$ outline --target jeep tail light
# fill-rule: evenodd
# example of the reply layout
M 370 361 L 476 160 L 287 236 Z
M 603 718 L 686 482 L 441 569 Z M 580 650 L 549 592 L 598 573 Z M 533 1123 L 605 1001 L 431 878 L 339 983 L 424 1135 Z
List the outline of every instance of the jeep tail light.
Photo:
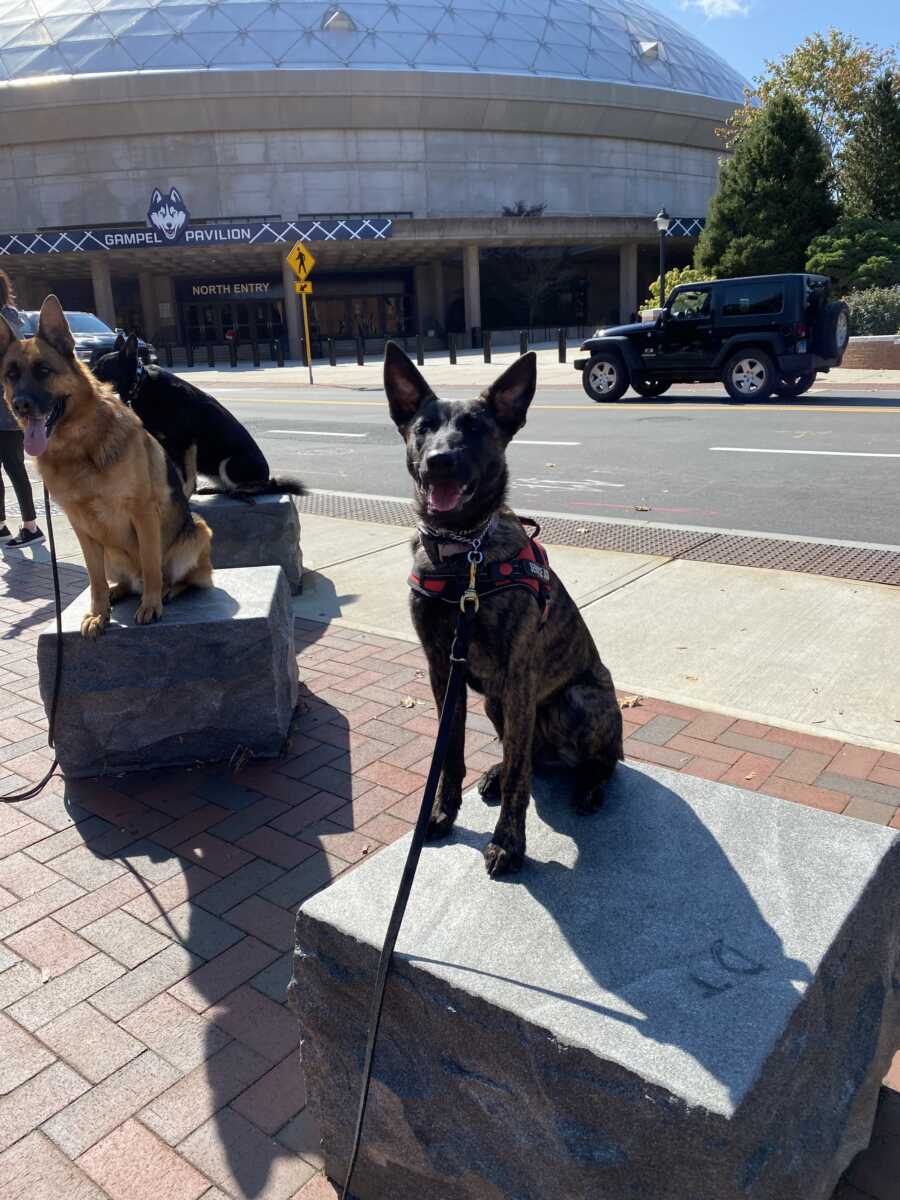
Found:
M 805 323 L 796 323 L 794 327 L 794 334 L 797 339 L 805 339 L 808 335 L 808 329 Z

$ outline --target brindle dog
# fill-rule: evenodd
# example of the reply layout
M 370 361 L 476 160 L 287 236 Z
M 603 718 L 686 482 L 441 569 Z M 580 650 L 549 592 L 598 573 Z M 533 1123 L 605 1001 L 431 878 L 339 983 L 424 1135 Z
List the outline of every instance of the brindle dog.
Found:
M 501 799 L 501 812 L 491 841 L 484 851 L 488 873 L 493 877 L 520 868 L 525 853 L 525 818 L 530 795 L 533 764 L 561 763 L 575 771 L 575 803 L 579 813 L 595 812 L 602 803 L 605 784 L 623 754 L 621 716 L 610 673 L 603 664 L 579 610 L 556 575 L 551 570 L 550 603 L 545 624 L 539 606 L 527 588 L 515 587 L 483 599 L 474 621 L 465 682 L 485 697 L 485 709 L 502 742 L 503 762 L 487 772 L 478 785 L 485 800 Z M 415 366 L 396 344 L 388 343 L 385 354 L 384 383 L 392 417 L 406 443 L 408 469 L 415 485 L 415 505 L 421 524 L 414 542 L 414 573 L 421 574 L 434 565 L 468 575 L 467 544 L 451 538 L 472 537 L 497 518 L 481 547 L 486 563 L 510 560 L 527 545 L 527 535 L 517 516 L 505 505 L 508 477 L 504 450 L 523 424 L 536 387 L 536 359 L 533 352 L 521 357 L 475 400 L 440 401 Z M 427 657 L 433 694 L 440 709 L 450 670 L 449 656 L 457 612 L 455 606 L 411 591 L 411 615 Z M 448 834 L 458 813 L 466 770 L 464 758 L 466 690 L 464 686 L 455 712 L 447 756 L 429 827 L 430 838 Z

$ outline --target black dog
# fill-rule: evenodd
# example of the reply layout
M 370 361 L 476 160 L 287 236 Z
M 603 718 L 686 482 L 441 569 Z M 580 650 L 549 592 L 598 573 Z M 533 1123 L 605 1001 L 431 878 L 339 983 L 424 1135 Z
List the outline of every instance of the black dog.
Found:
M 437 399 L 420 373 L 397 345 L 387 343 L 383 379 L 392 417 L 407 445 L 407 467 L 413 479 L 419 524 L 410 579 L 412 618 L 426 654 L 435 702 L 440 709 L 449 675 L 451 646 L 460 597 L 469 584 L 469 550 L 484 556 L 475 580 L 481 603 L 474 621 L 465 682 L 485 697 L 485 709 L 502 741 L 503 760 L 483 777 L 478 787 L 485 799 L 501 799 L 501 812 L 493 837 L 484 852 L 490 876 L 519 868 L 525 852 L 525 825 L 533 763 L 561 763 L 575 770 L 576 808 L 592 813 L 602 804 L 604 784 L 623 755 L 621 715 L 611 680 L 575 603 L 549 567 L 542 547 L 527 534 L 522 521 L 504 504 L 508 485 L 505 448 L 523 424 L 536 387 L 536 358 L 532 352 L 519 359 L 476 400 L 444 401 Z M 463 687 L 452 727 L 448 753 L 428 832 L 433 838 L 448 834 L 458 813 L 466 770 L 464 759 L 466 699 Z
M 219 481 L 219 485 L 200 490 L 204 493 L 225 493 L 241 497 L 286 493 L 302 495 L 305 491 L 303 484 L 291 477 L 272 478 L 266 458 L 252 436 L 238 420 L 213 397 L 172 373 L 153 365 L 145 366 L 139 361 L 137 337 L 120 335 L 114 352 L 103 356 L 91 370 L 98 380 L 112 384 L 121 399 L 133 409 L 149 432 L 160 442 L 173 460 L 184 478 L 188 496 L 194 489 L 197 473 Z

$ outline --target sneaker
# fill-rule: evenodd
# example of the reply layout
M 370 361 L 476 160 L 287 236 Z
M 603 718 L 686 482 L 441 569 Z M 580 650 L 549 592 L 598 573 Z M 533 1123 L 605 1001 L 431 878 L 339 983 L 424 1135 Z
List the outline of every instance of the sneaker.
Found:
M 0 528 L 0 543 L 6 543 L 14 536 L 5 523 Z
M 22 527 L 17 537 L 12 538 L 6 543 L 9 548 L 21 548 L 35 542 L 44 541 L 44 534 L 39 528 L 32 531 L 28 530 Z

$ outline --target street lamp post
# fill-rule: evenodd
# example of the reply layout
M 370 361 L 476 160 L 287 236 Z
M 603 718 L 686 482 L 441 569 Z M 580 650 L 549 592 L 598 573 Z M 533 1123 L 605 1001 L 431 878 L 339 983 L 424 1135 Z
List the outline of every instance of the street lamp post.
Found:
M 664 307 L 665 301 L 665 238 L 672 219 L 663 206 L 655 218 L 655 223 L 659 233 L 659 291 L 660 295 L 659 304 L 660 308 Z

